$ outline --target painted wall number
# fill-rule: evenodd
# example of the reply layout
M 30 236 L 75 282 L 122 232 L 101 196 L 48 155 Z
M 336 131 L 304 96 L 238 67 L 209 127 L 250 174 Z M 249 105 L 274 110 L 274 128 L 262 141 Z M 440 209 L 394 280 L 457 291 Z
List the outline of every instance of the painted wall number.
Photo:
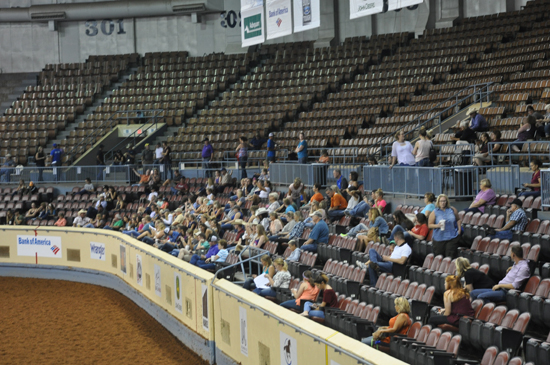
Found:
M 220 23 L 222 27 L 227 28 L 227 27 L 231 28 L 235 28 L 238 24 L 239 27 L 241 27 L 241 15 L 240 10 L 237 14 L 235 11 L 231 10 L 229 11 L 224 11 L 220 13 L 221 23 Z
M 117 34 L 126 34 L 124 27 L 123 19 L 119 19 L 114 21 L 110 19 L 101 20 L 98 27 L 98 21 L 92 19 L 85 22 L 86 30 L 85 32 L 87 36 L 92 36 L 90 37 L 96 36 L 99 32 L 100 29 L 103 35 L 110 35 L 118 28 Z

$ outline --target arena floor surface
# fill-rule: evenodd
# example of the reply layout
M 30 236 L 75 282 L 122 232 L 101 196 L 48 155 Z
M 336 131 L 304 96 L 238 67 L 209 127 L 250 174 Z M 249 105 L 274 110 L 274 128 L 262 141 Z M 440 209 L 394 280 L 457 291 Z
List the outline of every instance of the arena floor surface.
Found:
M 92 285 L 55 280 L 50 280 L 0 277 L 0 364 L 160 364 L 203 365 L 208 364 L 196 354 L 186 347 L 147 313 L 126 297 L 111 289 Z

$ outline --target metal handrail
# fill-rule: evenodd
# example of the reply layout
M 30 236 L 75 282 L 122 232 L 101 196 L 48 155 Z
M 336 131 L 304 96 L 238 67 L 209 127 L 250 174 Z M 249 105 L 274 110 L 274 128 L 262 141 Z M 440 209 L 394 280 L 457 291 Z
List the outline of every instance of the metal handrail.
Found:
M 495 165 L 495 158 L 504 157 L 508 156 L 509 165 L 512 165 L 512 161 L 513 157 L 518 157 L 523 154 L 528 156 L 528 161 L 530 165 L 532 160 L 532 156 L 550 156 L 550 148 L 548 152 L 532 152 L 532 144 L 545 144 L 550 145 L 550 141 L 536 141 L 527 141 L 495 142 L 488 142 L 488 152 L 491 159 L 491 165 Z M 521 148 L 519 152 L 512 152 L 511 146 L 518 143 L 527 144 L 527 151 L 523 152 Z M 507 145 L 509 146 L 507 152 L 501 153 L 494 153 L 493 150 L 494 146 L 498 144 L 502 146 Z
M 244 275 L 245 272 L 244 267 L 244 263 L 251 263 L 257 259 L 261 257 L 266 254 L 270 254 L 269 251 L 259 248 L 253 248 L 255 250 L 260 251 L 260 253 L 243 260 L 242 257 L 243 253 L 247 251 L 252 251 L 252 249 L 248 244 L 238 255 L 239 261 L 234 264 L 222 267 L 222 268 L 215 272 L 214 276 L 211 281 L 211 286 L 215 280 L 218 276 L 218 274 L 228 269 L 240 266 Z
M 418 125 L 412 130 L 405 133 L 407 134 L 412 133 L 426 124 L 437 118 L 439 119 L 439 131 L 441 134 L 441 125 L 442 121 L 439 117 L 444 113 L 451 109 L 456 107 L 460 103 L 475 95 L 479 92 L 481 106 L 483 102 L 482 97 L 482 90 L 487 89 L 486 93 L 487 99 L 492 92 L 488 88 L 495 83 L 493 82 L 488 82 L 486 83 L 470 85 L 464 88 L 445 100 L 439 103 L 429 110 L 423 113 L 411 121 L 395 131 L 395 133 L 404 130 L 410 126 L 419 122 L 423 116 L 431 113 L 435 109 L 452 99 L 455 99 L 455 103 L 435 115 L 424 122 Z M 380 143 L 376 143 L 366 147 L 368 149 L 380 146 L 380 152 L 381 154 L 385 146 L 386 147 L 394 142 L 384 143 L 384 138 Z M 473 93 L 468 95 L 462 99 L 458 100 L 459 95 L 465 90 L 471 89 L 474 88 Z M 479 90 L 475 89 L 480 86 Z

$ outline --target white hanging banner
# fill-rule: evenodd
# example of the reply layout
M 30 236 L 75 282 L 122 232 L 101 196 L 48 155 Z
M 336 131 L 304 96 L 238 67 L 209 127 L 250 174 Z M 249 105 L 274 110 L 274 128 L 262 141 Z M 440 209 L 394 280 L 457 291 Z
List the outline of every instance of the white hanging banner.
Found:
M 388 11 L 399 9 L 410 6 L 420 4 L 424 2 L 424 0 L 388 0 Z
M 320 27 L 320 0 L 294 0 L 293 16 L 294 18 L 294 33 L 308 30 Z
M 381 13 L 383 10 L 384 0 L 350 0 L 350 19 L 355 19 L 361 17 L 378 13 Z
M 241 14 L 242 24 L 241 29 L 242 47 L 246 47 L 265 42 L 265 28 L 264 21 L 265 23 L 263 8 L 263 0 L 241 0 Z
M 290 0 L 266 0 L 266 17 L 267 39 L 272 39 L 292 34 L 292 25 L 291 2 Z

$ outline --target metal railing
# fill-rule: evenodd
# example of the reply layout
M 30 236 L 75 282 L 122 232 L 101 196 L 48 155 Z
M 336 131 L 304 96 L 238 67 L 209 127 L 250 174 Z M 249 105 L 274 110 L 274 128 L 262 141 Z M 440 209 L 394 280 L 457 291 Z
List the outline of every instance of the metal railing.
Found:
M 489 155 L 491 159 L 490 164 L 494 165 L 499 164 L 503 164 L 507 160 L 509 165 L 519 162 L 521 157 L 527 157 L 527 164 L 529 164 L 535 159 L 546 159 L 550 158 L 550 141 L 517 141 L 512 142 L 489 142 L 488 147 Z M 501 145 L 501 151 L 506 145 L 505 152 L 493 153 L 493 149 L 496 144 Z M 512 145 L 517 145 L 521 152 L 512 152 Z
M 215 275 L 212 279 L 211 285 L 219 277 L 218 275 L 224 272 L 229 270 L 233 271 L 238 268 L 240 268 L 244 279 L 245 281 L 247 277 L 245 269 L 245 264 L 247 264 L 249 273 L 252 274 L 254 269 L 252 264 L 258 264 L 256 265 L 261 271 L 261 257 L 266 254 L 270 255 L 269 251 L 263 249 L 257 248 L 253 248 L 249 246 L 244 246 L 244 248 L 239 254 L 237 263 L 222 267 L 222 268 L 216 271 Z M 244 283 L 242 281 L 232 281 L 233 283 L 238 284 Z M 248 253 L 248 258 L 243 257 L 244 253 Z M 235 276 L 233 272 L 231 276 Z
M 270 181 L 275 184 L 288 185 L 294 182 L 295 177 L 299 177 L 306 186 L 312 186 L 317 183 L 324 187 L 330 185 L 336 184 L 336 180 L 334 177 L 334 170 L 340 170 L 341 173 L 347 180 L 350 172 L 354 171 L 358 173 L 361 180 L 362 176 L 363 164 L 321 164 L 317 163 L 309 164 L 287 163 L 272 163 L 270 166 Z
M 441 126 L 442 121 L 441 116 L 450 110 L 456 111 L 456 108 L 463 102 L 472 97 L 478 96 L 478 101 L 482 107 L 484 98 L 489 103 L 489 97 L 492 92 L 489 87 L 495 83 L 493 82 L 487 82 L 489 83 L 475 84 L 464 88 L 454 94 L 454 95 L 439 103 L 431 109 L 421 114 L 411 121 L 397 129 L 393 134 L 404 131 L 406 135 L 416 131 L 434 120 L 438 120 L 439 132 L 442 133 Z M 389 141 L 387 140 L 392 138 L 391 136 L 382 139 L 379 143 L 376 143 L 367 147 L 368 150 L 379 147 L 379 151 L 381 154 L 385 147 L 393 143 L 393 140 Z M 427 116 L 449 101 L 454 100 L 456 101 L 453 104 L 438 112 L 434 115 L 423 122 L 421 122 L 423 117 Z M 472 92 L 459 99 L 460 95 L 465 91 L 473 88 Z
M 541 199 L 542 207 L 545 208 L 550 208 L 550 169 L 546 169 L 544 170 L 540 170 L 541 172 Z

